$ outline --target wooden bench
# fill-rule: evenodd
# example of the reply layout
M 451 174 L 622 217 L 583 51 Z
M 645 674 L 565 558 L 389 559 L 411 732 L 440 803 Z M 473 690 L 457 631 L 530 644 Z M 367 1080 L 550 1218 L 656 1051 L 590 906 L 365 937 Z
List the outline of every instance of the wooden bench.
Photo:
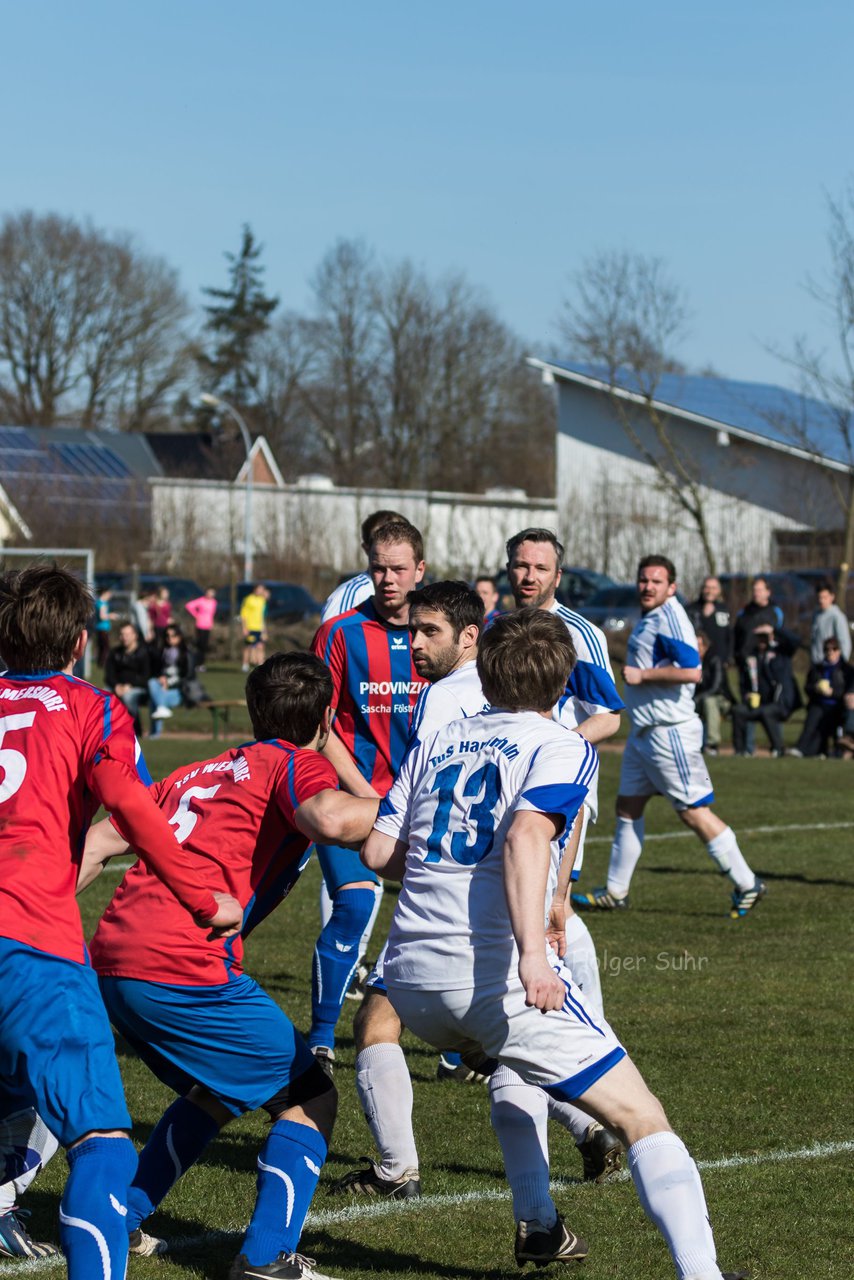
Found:
M 207 709 L 211 713 L 212 727 L 212 739 L 217 740 L 220 735 L 220 724 L 224 735 L 228 735 L 230 713 L 232 709 L 238 709 L 247 710 L 246 701 L 242 700 L 219 700 L 209 701 L 199 704 Z

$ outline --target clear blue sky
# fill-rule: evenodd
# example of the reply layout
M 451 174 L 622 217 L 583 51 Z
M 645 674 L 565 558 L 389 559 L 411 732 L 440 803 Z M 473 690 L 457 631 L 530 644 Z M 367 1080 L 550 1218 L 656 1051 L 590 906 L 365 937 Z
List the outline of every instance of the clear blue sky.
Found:
M 237 249 L 244 220 L 264 244 L 268 286 L 290 307 L 308 305 L 307 278 L 337 236 L 362 236 L 385 258 L 411 257 L 433 274 L 459 269 L 489 294 L 502 316 L 539 355 L 557 338 L 554 321 L 569 273 L 597 249 L 624 248 L 662 256 L 690 296 L 694 320 L 680 355 L 690 363 L 746 379 L 785 381 L 788 374 L 762 347 L 822 331 L 802 282 L 826 263 L 824 190 L 839 193 L 854 165 L 851 137 L 854 5 L 835 1 L 721 0 L 714 6 L 664 0 L 580 3 L 575 0 L 300 0 L 77 0 L 3 4 L 2 149 L 0 212 L 56 211 L 134 233 L 143 247 L 175 265 L 194 303 L 202 285 L 225 283 L 224 249 Z

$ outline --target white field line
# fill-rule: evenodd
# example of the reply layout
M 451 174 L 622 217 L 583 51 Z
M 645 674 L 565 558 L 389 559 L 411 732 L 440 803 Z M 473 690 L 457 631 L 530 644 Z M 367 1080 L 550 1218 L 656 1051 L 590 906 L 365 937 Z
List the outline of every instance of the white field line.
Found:
M 409 1215 L 426 1211 L 471 1204 L 509 1202 L 511 1197 L 508 1189 L 494 1189 L 423 1197 L 416 1202 L 411 1201 L 371 1200 L 337 1209 L 310 1212 L 305 1223 L 309 1227 L 322 1227 L 398 1214 Z M 737 1155 L 710 1160 L 696 1161 L 700 1170 L 707 1173 L 730 1169 L 818 1159 L 854 1152 L 854 1141 L 840 1141 L 829 1143 L 817 1143 L 797 1149 L 772 1151 L 763 1154 Z M 211 1244 L 240 1239 L 246 1228 L 237 1228 L 227 1231 L 212 1231 L 189 1237 L 179 1237 L 171 1239 L 169 1253 L 178 1254 Z M 40 1272 L 62 1263 L 56 1257 L 0 1263 L 0 1276 L 13 1276 Z M 575 1191 L 589 1193 L 593 1183 L 570 1183 L 553 1179 L 549 1189 L 560 1192 L 570 1187 Z M 624 1170 L 615 1180 L 627 1181 L 630 1175 Z
M 843 822 L 770 825 L 747 828 L 739 827 L 738 834 L 744 836 L 804 831 L 830 831 L 854 828 L 854 821 L 841 821 Z M 688 839 L 695 839 L 694 833 L 686 829 L 645 835 L 644 842 L 649 842 Z M 134 864 L 128 860 L 113 860 L 104 869 L 104 873 L 122 873 Z M 589 836 L 585 844 L 611 844 L 612 836 Z

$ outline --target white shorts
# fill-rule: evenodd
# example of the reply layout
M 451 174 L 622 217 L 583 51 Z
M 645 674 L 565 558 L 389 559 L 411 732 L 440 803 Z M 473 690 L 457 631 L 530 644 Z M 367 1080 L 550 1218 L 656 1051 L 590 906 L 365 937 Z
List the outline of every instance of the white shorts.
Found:
M 592 1009 L 559 961 L 553 966 L 568 989 L 563 1010 L 544 1013 L 525 1005 L 523 985 L 514 974 L 501 988 L 424 991 L 388 985 L 388 996 L 403 1024 L 413 1033 L 440 1050 L 468 1051 L 475 1047 L 514 1070 L 525 1082 L 544 1088 L 551 1096 L 567 1100 L 577 1099 L 626 1054 L 606 1020 Z
M 619 794 L 623 796 L 645 796 L 660 794 L 666 797 L 677 810 L 711 804 L 714 800 L 713 786 L 702 753 L 703 726 L 699 716 L 677 725 L 653 727 L 630 735 L 624 751 L 620 775 Z
M 383 966 L 388 944 L 387 939 L 380 952 L 374 965 L 365 981 L 365 987 L 370 990 L 374 990 L 381 994 L 386 994 L 386 989 L 383 978 Z

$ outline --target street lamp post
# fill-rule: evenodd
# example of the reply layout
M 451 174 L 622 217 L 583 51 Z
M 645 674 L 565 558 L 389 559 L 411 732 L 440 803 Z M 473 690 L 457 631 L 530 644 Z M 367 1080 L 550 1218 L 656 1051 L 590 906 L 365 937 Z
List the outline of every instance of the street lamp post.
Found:
M 205 406 L 230 415 L 239 427 L 246 452 L 247 474 L 245 489 L 244 532 L 244 581 L 251 583 L 253 576 L 253 486 L 251 450 L 252 446 L 251 438 L 243 417 L 230 403 L 210 393 L 203 393 L 200 397 L 200 401 Z

